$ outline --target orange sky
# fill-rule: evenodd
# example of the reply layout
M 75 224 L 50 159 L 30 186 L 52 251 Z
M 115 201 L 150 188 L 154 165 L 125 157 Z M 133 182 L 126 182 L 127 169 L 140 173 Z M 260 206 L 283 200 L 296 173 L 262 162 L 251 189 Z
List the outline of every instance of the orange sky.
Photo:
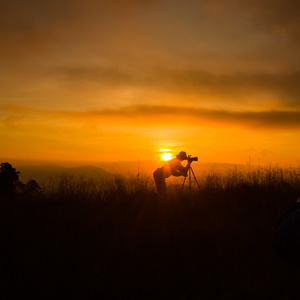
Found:
M 166 1 L 154 0 L 109 1 L 79 0 L 11 1 L 3 0 L 0 9 L 0 110 L 0 137 L 2 141 L 0 157 L 49 160 L 107 161 L 122 160 L 154 160 L 159 158 L 159 149 L 168 148 L 174 155 L 182 150 L 199 157 L 199 161 L 208 162 L 245 163 L 251 155 L 254 162 L 267 163 L 286 163 L 298 166 L 300 161 L 300 94 L 299 85 L 300 63 L 299 56 L 300 34 L 299 1 L 244 0 L 213 1 L 181 0 Z

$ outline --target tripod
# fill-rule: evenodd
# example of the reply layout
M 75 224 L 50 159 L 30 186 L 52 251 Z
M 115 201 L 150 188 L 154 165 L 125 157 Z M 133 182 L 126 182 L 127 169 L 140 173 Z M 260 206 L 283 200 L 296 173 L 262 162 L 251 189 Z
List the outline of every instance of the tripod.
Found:
M 191 176 L 192 174 L 197 185 L 199 191 L 200 191 L 200 187 L 197 180 L 193 170 L 191 166 L 190 167 L 188 171 L 189 185 L 190 190 L 191 188 L 192 180 L 192 176 Z M 182 190 L 183 190 L 185 182 L 187 177 L 185 177 L 182 185 Z

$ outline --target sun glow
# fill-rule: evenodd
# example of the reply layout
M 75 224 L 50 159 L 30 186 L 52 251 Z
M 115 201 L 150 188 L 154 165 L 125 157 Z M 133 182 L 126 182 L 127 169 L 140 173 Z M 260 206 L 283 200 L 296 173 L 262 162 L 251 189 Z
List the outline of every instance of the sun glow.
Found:
M 170 153 L 162 153 L 161 156 L 162 160 L 167 161 L 171 160 L 172 158 L 172 154 Z

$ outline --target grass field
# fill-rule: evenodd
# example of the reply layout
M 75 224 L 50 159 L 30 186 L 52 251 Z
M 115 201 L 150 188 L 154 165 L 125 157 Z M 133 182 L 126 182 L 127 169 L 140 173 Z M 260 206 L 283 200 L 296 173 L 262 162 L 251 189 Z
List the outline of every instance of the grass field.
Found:
M 279 257 L 273 249 L 271 244 L 276 222 L 281 213 L 296 202 L 300 193 L 300 181 L 299 170 L 271 167 L 245 170 L 233 169 L 222 174 L 212 171 L 199 177 L 200 191 L 186 184 L 182 191 L 181 182 L 170 182 L 168 199 L 159 199 L 155 193 L 152 177 L 128 178 L 117 176 L 109 179 L 77 178 L 64 174 L 56 177 L 40 193 L 18 192 L 15 203 L 1 209 L 2 254 L 1 259 L 3 279 L 0 286 L 2 293 L 9 291 L 11 298 L 31 294 L 41 298 L 49 297 L 54 299 L 70 297 L 107 299 L 111 298 L 136 299 L 288 299 L 299 296 L 300 270 Z

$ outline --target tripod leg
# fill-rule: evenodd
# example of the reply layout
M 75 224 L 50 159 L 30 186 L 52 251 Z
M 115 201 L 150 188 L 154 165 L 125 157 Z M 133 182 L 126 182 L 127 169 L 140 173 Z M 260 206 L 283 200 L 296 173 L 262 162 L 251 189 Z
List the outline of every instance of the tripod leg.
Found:
M 182 191 L 184 187 L 184 186 L 187 176 L 188 176 L 189 177 L 190 185 L 191 188 L 191 175 L 190 170 L 189 168 L 188 173 L 187 175 L 184 179 L 182 186 Z
M 190 168 L 194 177 L 194 179 L 198 187 L 198 188 L 200 192 L 200 187 L 197 180 L 193 170 L 192 167 Z

